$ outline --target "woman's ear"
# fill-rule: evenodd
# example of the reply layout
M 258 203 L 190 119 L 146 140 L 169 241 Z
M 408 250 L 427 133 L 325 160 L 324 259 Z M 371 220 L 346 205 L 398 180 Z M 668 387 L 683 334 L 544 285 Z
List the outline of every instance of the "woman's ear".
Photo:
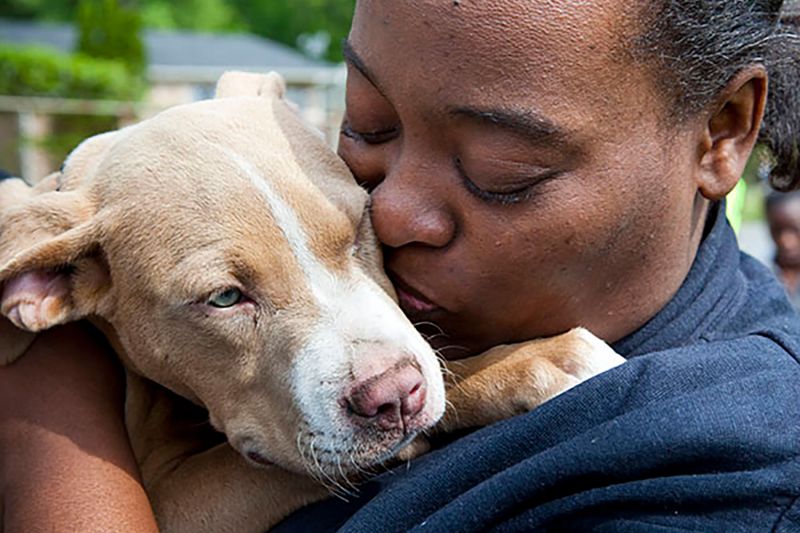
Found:
M 698 189 L 705 198 L 714 201 L 722 199 L 733 189 L 740 178 L 758 137 L 767 97 L 767 71 L 759 65 L 741 71 L 734 76 L 720 95 L 705 126 L 700 143 L 700 167 L 698 177 Z

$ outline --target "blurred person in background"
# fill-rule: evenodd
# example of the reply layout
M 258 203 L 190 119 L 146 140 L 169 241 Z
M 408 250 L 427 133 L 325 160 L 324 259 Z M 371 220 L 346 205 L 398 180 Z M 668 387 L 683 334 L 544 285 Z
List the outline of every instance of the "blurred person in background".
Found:
M 775 244 L 774 265 L 777 275 L 785 287 L 787 294 L 795 309 L 800 309 L 800 191 L 793 191 L 788 193 L 772 192 L 766 196 L 766 216 L 771 236 Z

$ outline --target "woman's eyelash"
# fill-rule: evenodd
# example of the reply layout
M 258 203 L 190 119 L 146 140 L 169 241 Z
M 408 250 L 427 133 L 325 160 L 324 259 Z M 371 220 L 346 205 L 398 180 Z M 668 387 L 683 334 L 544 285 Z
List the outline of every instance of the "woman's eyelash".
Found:
M 507 205 L 516 204 L 529 198 L 533 191 L 537 186 L 558 176 L 561 172 L 555 171 L 549 172 L 530 183 L 516 189 L 502 192 L 490 191 L 481 188 L 470 179 L 464 170 L 463 165 L 460 158 L 456 157 L 454 162 L 459 175 L 469 192 L 486 202 Z
M 397 136 L 399 129 L 398 127 L 394 127 L 381 130 L 365 132 L 355 131 L 349 124 L 345 123 L 341 125 L 341 133 L 345 136 L 352 139 L 364 142 L 368 144 L 379 144 L 391 140 Z
M 509 205 L 518 203 L 527 198 L 527 193 L 530 188 L 530 186 L 514 191 L 501 193 L 484 190 L 480 188 L 466 176 L 462 176 L 466 187 L 470 192 L 486 202 L 493 203 L 499 203 L 505 205 Z

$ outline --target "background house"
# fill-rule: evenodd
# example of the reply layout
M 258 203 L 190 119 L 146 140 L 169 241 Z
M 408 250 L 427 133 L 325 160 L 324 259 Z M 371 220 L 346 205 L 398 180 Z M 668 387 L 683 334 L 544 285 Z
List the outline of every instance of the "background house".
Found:
M 42 98 L 0 96 L 0 166 L 33 180 L 40 178 L 61 163 L 53 162 L 35 141 L 46 137 L 50 130 L 52 117 L 59 114 L 115 115 L 120 124 L 130 123 L 174 105 L 212 97 L 215 81 L 226 70 L 261 72 L 278 71 L 287 81 L 289 98 L 298 104 L 306 119 L 324 133 L 331 143 L 335 142 L 343 107 L 344 70 L 342 66 L 309 58 L 288 46 L 250 34 L 209 34 L 184 31 L 165 31 L 143 30 L 142 37 L 147 59 L 146 76 L 149 88 L 143 101 L 135 103 L 87 101 Z M 67 53 L 74 51 L 77 36 L 74 25 L 0 19 L 0 46 L 43 46 Z

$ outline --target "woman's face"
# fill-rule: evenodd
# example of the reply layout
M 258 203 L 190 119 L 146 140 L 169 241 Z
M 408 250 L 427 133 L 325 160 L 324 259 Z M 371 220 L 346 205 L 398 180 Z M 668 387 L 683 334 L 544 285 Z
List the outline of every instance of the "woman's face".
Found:
M 626 41 L 636 36 L 636 25 L 623 0 L 579 1 L 359 0 L 348 45 L 347 109 L 338 150 L 357 178 L 371 190 L 374 228 L 384 246 L 386 270 L 397 288 L 402 307 L 415 323 L 431 324 L 432 343 L 449 357 L 469 356 L 494 345 L 556 334 L 581 324 L 611 342 L 636 329 L 661 308 L 680 286 L 694 257 L 704 223 L 693 175 L 696 145 L 688 132 L 664 127 L 666 110 L 648 73 L 628 57 Z

